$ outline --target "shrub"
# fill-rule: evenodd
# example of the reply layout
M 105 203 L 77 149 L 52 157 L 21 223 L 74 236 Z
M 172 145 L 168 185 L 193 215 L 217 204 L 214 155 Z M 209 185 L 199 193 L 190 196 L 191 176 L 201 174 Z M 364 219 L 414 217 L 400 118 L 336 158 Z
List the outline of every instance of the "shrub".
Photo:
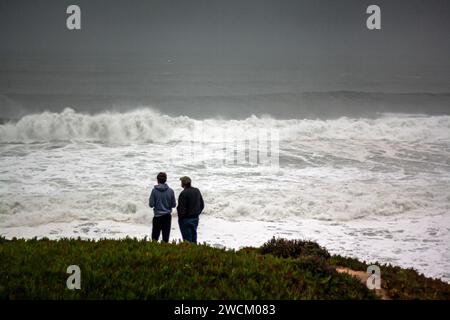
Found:
M 72 239 L 54 241 L 46 239 L 16 239 L 10 240 L 0 237 L 0 299 L 284 299 L 372 299 L 377 298 L 365 285 L 351 275 L 336 273 L 335 267 L 340 266 L 358 270 L 366 270 L 367 264 L 356 259 L 330 255 L 326 250 L 313 242 L 296 240 L 272 239 L 259 248 L 245 248 L 238 251 L 213 248 L 206 245 L 193 245 L 186 243 L 168 244 L 132 239 L 91 241 Z M 450 284 L 418 274 L 415 270 L 383 265 L 381 269 L 382 285 L 392 299 L 450 299 Z M 66 287 L 66 267 L 73 264 L 79 265 L 82 273 L 81 290 L 70 291 Z
M 285 258 L 314 257 L 322 259 L 329 259 L 330 255 L 327 250 L 316 243 L 311 241 L 297 240 L 288 240 L 280 238 L 273 238 L 261 246 L 260 251 L 261 254 L 271 254 L 275 256 Z
M 174 244 L 162 244 L 133 239 L 89 241 L 70 239 L 52 241 L 47 239 L 37 240 L 17 240 L 9 241 L 0 239 L 0 298 L 5 299 L 343 299 L 347 298 L 360 299 L 371 299 L 376 297 L 356 280 L 336 273 L 320 260 L 312 256 L 303 260 L 284 259 L 269 255 L 265 256 L 255 252 L 235 252 L 231 250 L 217 249 L 206 245 Z M 66 287 L 66 267 L 73 264 L 81 267 L 81 290 L 70 291 Z
M 388 295 L 392 299 L 439 299 L 450 300 L 450 284 L 438 279 L 427 278 L 423 274 L 419 274 L 415 269 L 405 269 L 395 266 L 376 263 L 370 263 L 379 265 L 381 270 L 382 288 L 385 289 Z M 343 257 L 338 255 L 333 255 L 329 260 L 331 265 L 338 267 L 346 267 L 355 270 L 366 271 L 369 264 L 358 260 L 354 258 Z

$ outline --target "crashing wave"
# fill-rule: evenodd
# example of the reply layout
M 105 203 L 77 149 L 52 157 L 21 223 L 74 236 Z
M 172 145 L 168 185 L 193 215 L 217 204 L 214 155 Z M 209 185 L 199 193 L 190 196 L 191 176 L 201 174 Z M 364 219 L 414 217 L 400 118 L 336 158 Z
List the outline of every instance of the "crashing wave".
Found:
M 0 125 L 0 142 L 28 143 L 33 142 L 68 141 L 86 141 L 112 143 L 143 142 L 168 142 L 186 139 L 195 139 L 207 141 L 214 141 L 221 140 L 228 131 L 238 136 L 248 134 L 251 130 L 266 129 L 273 129 L 278 131 L 281 139 L 290 141 L 327 138 L 332 139 L 351 139 L 376 140 L 380 139 L 414 141 L 419 140 L 423 141 L 450 140 L 450 116 L 430 116 L 393 114 L 385 115 L 375 119 L 342 117 L 334 120 L 317 120 L 301 119 L 279 120 L 268 117 L 259 117 L 253 116 L 243 120 L 231 120 L 213 119 L 197 120 L 184 116 L 172 117 L 147 108 L 123 113 L 107 112 L 93 115 L 78 113 L 68 107 L 60 113 L 45 112 L 38 114 L 26 115 L 16 122 L 10 122 Z

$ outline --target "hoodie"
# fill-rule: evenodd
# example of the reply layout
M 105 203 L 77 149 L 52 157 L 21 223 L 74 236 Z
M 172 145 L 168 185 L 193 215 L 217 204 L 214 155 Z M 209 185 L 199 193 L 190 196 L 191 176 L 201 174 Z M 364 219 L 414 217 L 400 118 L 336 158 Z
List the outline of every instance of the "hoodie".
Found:
M 174 192 L 166 183 L 162 184 L 155 185 L 151 193 L 149 200 L 149 205 L 151 209 L 152 207 L 154 212 L 155 218 L 166 214 L 171 214 L 172 208 L 176 208 L 176 202 Z

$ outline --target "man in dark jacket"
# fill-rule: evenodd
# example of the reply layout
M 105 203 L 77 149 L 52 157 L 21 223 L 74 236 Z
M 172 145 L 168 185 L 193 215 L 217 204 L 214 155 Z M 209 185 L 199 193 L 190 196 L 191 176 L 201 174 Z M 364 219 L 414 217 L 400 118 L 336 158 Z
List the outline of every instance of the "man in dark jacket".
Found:
M 181 182 L 181 185 L 184 190 L 179 195 L 177 211 L 178 211 L 179 225 L 182 236 L 184 241 L 188 241 L 193 243 L 197 243 L 197 229 L 199 221 L 199 216 L 202 212 L 204 208 L 204 203 L 200 190 L 191 186 L 191 179 L 187 176 L 180 178 Z
M 158 184 L 154 186 L 149 199 L 149 206 L 153 208 L 154 214 L 152 232 L 152 240 L 158 241 L 161 232 L 162 230 L 162 237 L 164 242 L 168 242 L 170 233 L 172 216 L 171 217 L 172 208 L 176 208 L 176 202 L 174 192 L 166 183 L 167 179 L 166 173 L 160 172 L 157 176 L 157 180 Z

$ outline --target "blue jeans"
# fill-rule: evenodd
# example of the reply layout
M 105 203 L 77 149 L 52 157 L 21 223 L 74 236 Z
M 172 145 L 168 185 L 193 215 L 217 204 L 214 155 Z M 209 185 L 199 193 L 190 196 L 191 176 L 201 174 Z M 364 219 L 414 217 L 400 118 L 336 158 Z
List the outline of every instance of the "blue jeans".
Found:
M 197 229 L 199 221 L 198 217 L 194 218 L 189 218 L 179 219 L 178 221 L 183 240 L 188 241 L 193 243 L 197 243 Z

